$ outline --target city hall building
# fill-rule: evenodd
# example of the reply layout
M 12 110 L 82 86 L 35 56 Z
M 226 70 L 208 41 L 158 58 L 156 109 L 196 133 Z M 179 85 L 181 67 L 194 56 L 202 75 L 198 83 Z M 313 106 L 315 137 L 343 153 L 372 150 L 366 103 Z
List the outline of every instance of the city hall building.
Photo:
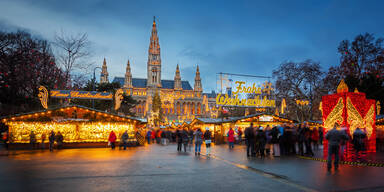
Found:
M 166 121 L 174 120 L 177 121 L 190 121 L 197 117 L 206 116 L 210 116 L 209 109 L 215 104 L 211 102 L 214 101 L 215 94 L 203 94 L 202 84 L 200 76 L 199 67 L 196 68 L 195 81 L 193 86 L 187 81 L 182 80 L 180 74 L 179 65 L 177 65 L 174 78 L 173 80 L 161 79 L 161 62 L 159 38 L 157 32 L 156 23 L 154 19 L 152 29 L 148 53 L 147 70 L 147 78 L 136 78 L 132 77 L 131 69 L 129 61 L 127 63 L 125 77 L 115 77 L 112 82 L 119 82 L 127 95 L 131 95 L 138 103 L 136 107 L 136 115 L 144 118 L 148 116 L 151 110 L 152 97 L 157 91 L 160 95 L 162 103 L 162 110 Z M 104 58 L 100 80 L 100 83 L 104 83 L 108 82 L 107 64 Z

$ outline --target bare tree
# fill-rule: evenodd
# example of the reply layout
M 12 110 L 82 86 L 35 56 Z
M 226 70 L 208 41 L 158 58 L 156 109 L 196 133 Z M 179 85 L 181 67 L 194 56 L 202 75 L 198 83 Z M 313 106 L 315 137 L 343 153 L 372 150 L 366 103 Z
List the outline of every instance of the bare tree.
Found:
M 84 79 L 83 77 L 89 72 L 91 67 L 94 64 L 88 60 L 91 54 L 90 47 L 90 43 L 87 33 L 85 33 L 74 35 L 69 35 L 62 31 L 60 33 L 55 35 L 54 44 L 56 48 L 56 55 L 58 63 L 63 69 L 67 86 L 72 86 L 72 80 Z
M 319 114 L 318 113 L 317 107 L 321 100 L 321 96 L 324 94 L 322 81 L 323 77 L 323 73 L 321 70 L 320 64 L 311 60 L 307 60 L 303 62 L 285 62 L 281 64 L 279 68 L 273 71 L 274 78 L 276 79 L 275 86 L 276 90 L 276 94 L 280 99 L 285 98 L 287 102 L 288 108 L 288 116 L 301 122 L 307 120 L 318 119 Z M 304 100 L 309 101 L 309 105 L 298 105 L 295 100 Z

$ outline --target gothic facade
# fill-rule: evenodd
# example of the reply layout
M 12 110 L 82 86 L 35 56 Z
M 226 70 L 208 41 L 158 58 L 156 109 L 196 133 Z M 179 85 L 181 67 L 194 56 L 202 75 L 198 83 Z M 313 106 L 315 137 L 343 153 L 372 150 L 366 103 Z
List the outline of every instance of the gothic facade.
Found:
M 162 109 L 164 116 L 168 121 L 175 120 L 180 122 L 193 120 L 194 117 L 201 116 L 206 116 L 208 113 L 208 100 L 207 95 L 202 93 L 203 92 L 199 69 L 199 67 L 196 68 L 195 80 L 193 88 L 188 81 L 184 81 L 181 79 L 179 65 L 177 65 L 174 78 L 173 80 L 166 80 L 161 78 L 161 70 L 162 64 L 161 60 L 159 38 L 157 32 L 155 19 L 153 22 L 148 53 L 147 70 L 147 78 L 136 78 L 132 77 L 132 74 L 129 59 L 127 63 L 125 77 L 115 77 L 113 82 L 119 82 L 122 86 L 126 94 L 131 95 L 138 103 L 136 110 L 137 116 L 145 118 L 150 114 L 152 101 L 152 97 L 157 91 L 160 95 L 162 103 Z M 105 59 L 102 68 L 101 79 L 104 82 L 108 82 L 108 74 Z

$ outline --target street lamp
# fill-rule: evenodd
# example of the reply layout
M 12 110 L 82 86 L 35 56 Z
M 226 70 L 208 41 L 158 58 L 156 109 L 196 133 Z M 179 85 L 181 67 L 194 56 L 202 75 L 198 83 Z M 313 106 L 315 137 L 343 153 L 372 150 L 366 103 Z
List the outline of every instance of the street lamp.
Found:
M 95 86 L 96 80 L 95 73 L 96 69 L 98 69 L 102 70 L 102 68 L 100 67 L 95 67 L 94 70 L 92 84 L 92 91 L 95 91 Z M 92 108 L 94 108 L 94 99 L 92 99 Z

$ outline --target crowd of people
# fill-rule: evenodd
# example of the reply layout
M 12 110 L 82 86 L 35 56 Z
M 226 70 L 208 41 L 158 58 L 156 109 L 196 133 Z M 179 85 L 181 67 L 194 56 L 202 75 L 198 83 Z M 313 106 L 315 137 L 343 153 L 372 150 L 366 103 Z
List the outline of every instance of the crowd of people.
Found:
M 249 127 L 244 130 L 244 134 L 247 147 L 247 157 L 254 156 L 264 157 L 267 155 L 275 156 L 288 155 L 299 155 L 314 156 L 313 149 L 318 150 L 319 148 L 318 146 L 322 144 L 323 140 L 323 128 L 310 128 L 307 123 L 297 125 L 293 124 L 285 124 L 278 126 L 271 127 L 268 125 L 265 127 L 259 126 L 255 126 L 251 123 L 250 127 Z
M 268 125 L 265 127 L 259 126 L 255 126 L 251 123 L 243 132 L 240 127 L 230 128 L 226 135 L 229 149 L 233 149 L 236 143 L 240 145 L 245 141 L 246 147 L 246 153 L 247 157 L 258 157 L 263 158 L 267 156 L 272 156 L 277 157 L 281 156 L 298 155 L 311 157 L 315 155 L 314 151 L 318 151 L 323 144 L 324 139 L 328 139 L 328 168 L 331 169 L 332 158 L 334 155 L 334 164 L 336 170 L 340 158 L 343 158 L 346 151 L 346 143 L 351 142 L 355 151 L 355 155 L 357 162 L 361 156 L 360 153 L 365 150 L 366 134 L 362 129 L 357 128 L 351 138 L 346 131 L 347 129 L 336 124 L 334 128 L 327 132 L 324 137 L 323 127 L 310 127 L 307 123 L 297 124 L 284 124 L 272 127 Z M 201 146 L 205 141 L 207 157 L 211 151 L 210 147 L 212 142 L 212 133 L 207 127 L 206 130 L 196 129 L 179 129 L 175 131 L 168 129 L 148 130 L 146 134 L 147 144 L 156 143 L 166 145 L 171 142 L 177 143 L 177 151 L 182 151 L 187 152 L 187 149 L 191 150 L 193 143 L 195 144 L 195 155 L 200 155 L 201 150 Z
M 48 140 L 49 142 L 49 150 L 52 151 L 53 151 L 55 144 L 57 149 L 62 149 L 64 141 L 64 137 L 60 131 L 59 130 L 56 134 L 53 130 L 49 134 Z M 35 131 L 31 131 L 29 135 L 30 141 L 30 145 L 31 149 L 39 149 L 37 148 L 45 149 L 45 146 L 46 134 L 44 133 L 41 134 L 41 140 L 40 145 L 42 146 L 39 146 L 39 144 L 37 140 L 36 135 L 34 132 Z
M 152 129 L 147 131 L 146 135 L 146 139 L 148 144 L 155 143 L 165 145 L 169 144 L 171 142 L 177 143 L 177 151 L 182 152 L 184 149 L 184 152 L 191 151 L 193 144 L 195 145 L 195 156 L 199 156 L 201 152 L 201 146 L 204 142 L 206 145 L 206 155 L 209 156 L 210 154 L 210 149 L 212 141 L 212 133 L 207 126 L 204 132 L 199 128 L 194 130 L 190 129 L 183 128 L 185 129 L 178 129 L 174 131 L 168 129 L 160 130 L 162 129 L 154 130 Z

